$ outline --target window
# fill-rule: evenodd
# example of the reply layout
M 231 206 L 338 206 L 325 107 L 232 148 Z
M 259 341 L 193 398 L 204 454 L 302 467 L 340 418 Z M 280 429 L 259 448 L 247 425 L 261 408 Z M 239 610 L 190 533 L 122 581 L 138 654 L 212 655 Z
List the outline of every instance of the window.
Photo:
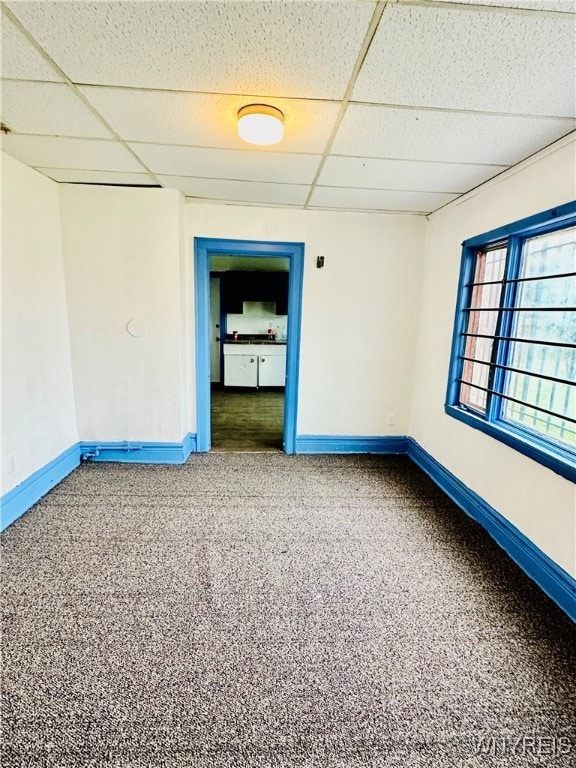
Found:
M 446 408 L 447 413 L 503 441 L 572 480 L 576 480 L 576 202 L 560 207 L 465 241 L 464 246 Z

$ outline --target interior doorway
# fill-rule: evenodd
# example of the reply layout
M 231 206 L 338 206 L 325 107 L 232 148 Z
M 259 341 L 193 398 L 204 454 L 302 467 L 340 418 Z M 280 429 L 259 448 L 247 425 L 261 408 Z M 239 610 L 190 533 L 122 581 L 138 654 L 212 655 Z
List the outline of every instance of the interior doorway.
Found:
M 288 312 L 289 259 L 212 254 L 210 260 L 211 448 L 216 451 L 283 451 L 284 411 L 286 376 L 286 343 Z
M 225 416 L 239 450 L 283 450 L 288 453 L 295 453 L 304 245 L 300 243 L 287 243 L 195 238 L 196 350 L 197 426 L 197 451 L 211 450 L 213 429 L 220 449 L 234 450 L 234 447 L 221 448 L 223 436 L 218 431 Z M 226 327 L 226 314 L 216 309 L 222 294 L 221 277 L 210 267 L 225 260 L 255 263 L 265 273 L 267 263 L 280 273 L 284 268 L 279 259 L 288 265 L 287 309 L 287 315 L 274 321 L 272 315 L 263 314 L 258 318 L 269 317 L 269 330 L 273 339 L 282 334 L 285 338 L 286 363 L 285 388 L 273 387 L 261 392 L 258 384 L 224 389 L 235 397 L 224 397 L 220 389 L 224 384 L 225 372 L 220 342 L 237 330 Z M 246 365 L 245 375 L 250 376 L 260 369 L 261 381 L 265 383 L 280 363 L 267 341 L 263 347 L 251 347 L 251 336 L 246 335 L 247 347 L 234 349 L 237 354 L 251 349 L 255 354 L 242 357 L 253 365 Z M 250 324 L 251 317 L 240 315 L 227 315 L 236 318 L 234 322 L 246 330 L 257 327 Z M 260 309 L 257 302 L 243 305 L 247 315 Z M 229 369 L 242 367 L 242 360 L 235 359 Z M 222 417 L 219 421 L 212 417 L 217 413 Z M 217 409 L 218 404 L 228 412 Z M 280 383 L 273 378 L 272 383 Z

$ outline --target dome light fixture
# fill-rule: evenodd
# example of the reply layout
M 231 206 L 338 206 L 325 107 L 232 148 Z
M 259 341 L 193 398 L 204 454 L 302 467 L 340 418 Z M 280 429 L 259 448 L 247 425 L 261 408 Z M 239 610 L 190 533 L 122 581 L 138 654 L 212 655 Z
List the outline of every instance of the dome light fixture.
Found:
M 261 145 L 269 145 L 277 143 L 283 138 L 284 130 L 284 114 L 278 109 L 271 106 L 259 104 L 252 104 L 241 108 L 238 113 L 238 134 L 240 138 L 249 143 Z

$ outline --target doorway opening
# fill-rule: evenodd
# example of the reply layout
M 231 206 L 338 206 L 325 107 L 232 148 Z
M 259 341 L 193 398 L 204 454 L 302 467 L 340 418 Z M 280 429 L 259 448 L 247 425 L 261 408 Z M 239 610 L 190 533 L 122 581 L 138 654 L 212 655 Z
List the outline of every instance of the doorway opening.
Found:
M 289 259 L 212 254 L 210 258 L 211 448 L 217 451 L 283 451 L 284 399 L 286 376 L 286 346 L 288 309 Z
M 303 268 L 304 244 L 291 243 L 195 238 L 196 354 L 197 451 L 207 451 L 214 447 L 221 450 L 283 450 L 287 453 L 295 453 Z M 229 287 L 225 287 L 227 272 Z

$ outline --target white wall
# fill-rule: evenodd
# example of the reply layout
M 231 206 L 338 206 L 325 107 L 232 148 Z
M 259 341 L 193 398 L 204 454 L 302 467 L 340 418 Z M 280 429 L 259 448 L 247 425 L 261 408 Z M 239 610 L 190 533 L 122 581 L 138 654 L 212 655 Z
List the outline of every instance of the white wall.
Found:
M 186 372 L 185 307 L 185 257 L 181 242 L 183 234 L 181 195 L 171 190 L 103 187 L 60 184 L 63 244 L 73 369 L 79 434 L 82 441 L 106 441 L 179 442 L 185 434 L 187 417 L 185 393 Z M 134 338 L 127 332 L 127 323 L 132 317 L 144 321 L 148 328 L 146 335 Z
M 427 233 L 426 256 L 410 434 L 433 456 L 516 526 L 555 561 L 571 574 L 576 574 L 576 489 L 572 483 L 496 440 L 446 415 L 444 406 L 462 243 L 465 239 L 574 199 L 576 191 L 574 137 L 559 143 L 458 202 L 431 216 Z
M 193 237 L 231 238 L 255 240 L 305 242 L 305 249 L 299 398 L 297 432 L 302 435 L 349 435 L 372 436 L 408 434 L 409 400 L 413 368 L 424 237 L 426 219 L 416 216 L 335 213 L 251 207 L 220 206 L 189 203 L 187 207 L 188 240 L 192 262 Z M 316 255 L 325 255 L 324 269 L 316 269 Z M 387 413 L 396 414 L 395 426 L 387 424 Z
M 304 242 L 306 247 L 304 280 L 298 434 L 367 435 L 408 434 L 568 571 L 575 574 L 575 488 L 571 483 L 503 444 L 445 415 L 443 409 L 462 240 L 574 198 L 574 142 L 562 142 L 426 220 L 418 216 L 345 214 L 188 203 L 185 207 L 177 191 L 59 185 L 3 155 L 3 306 L 2 493 L 6 492 L 78 440 L 176 442 L 188 431 L 196 432 L 193 316 L 193 236 Z M 148 334 L 136 339 L 126 332 L 127 321 L 134 316 L 148 323 Z M 315 269 L 316 255 L 325 256 L 325 268 Z M 14 456 L 14 471 L 8 475 L 6 457 Z M 396 425 L 388 425 L 388 413 L 396 414 Z M 66 293 L 61 252 L 64 256 Z
M 2 483 L 1 494 L 6 493 L 78 441 L 72 380 L 61 244 L 61 230 L 57 184 L 2 153 Z

